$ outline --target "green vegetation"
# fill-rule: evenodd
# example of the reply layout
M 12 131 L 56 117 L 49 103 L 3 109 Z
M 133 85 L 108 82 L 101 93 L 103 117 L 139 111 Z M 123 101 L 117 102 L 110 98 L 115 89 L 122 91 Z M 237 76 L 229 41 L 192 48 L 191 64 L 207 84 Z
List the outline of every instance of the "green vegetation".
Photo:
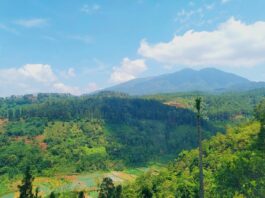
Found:
M 38 192 L 39 192 L 38 188 L 35 189 L 35 193 L 33 193 L 33 181 L 34 179 L 31 173 L 30 168 L 28 165 L 26 168 L 24 177 L 22 181 L 22 184 L 18 186 L 19 190 L 19 198 L 39 198 Z
M 122 187 L 123 186 L 119 185 L 115 187 L 115 186 L 111 178 L 107 177 L 105 178 L 103 178 L 103 180 L 100 186 L 100 188 L 98 197 L 101 198 L 121 198 Z
M 219 123 L 222 125 L 228 122 L 231 124 L 235 125 L 253 118 L 255 106 L 265 97 L 265 88 L 253 90 L 242 92 L 236 92 L 216 94 L 202 93 L 195 92 L 193 93 L 180 93 L 162 94 L 158 94 L 154 95 L 144 96 L 144 98 L 150 99 L 154 99 L 166 104 L 173 106 L 181 107 L 190 109 L 194 111 L 194 100 L 199 94 L 202 98 L 203 102 L 203 109 L 204 117 L 213 123 Z
M 134 98 L 121 94 L 116 95 L 104 93 L 98 95 L 77 97 L 66 95 L 40 94 L 36 96 L 29 96 L 5 98 L 1 100 L 0 145 L 0 178 L 12 181 L 21 178 L 24 168 L 30 165 L 35 176 L 51 176 L 55 174 L 65 174 L 96 171 L 121 170 L 126 167 L 145 166 L 152 162 L 173 158 L 184 149 L 190 149 L 197 146 L 195 114 L 189 109 L 171 107 L 154 100 Z M 215 127 L 203 119 L 202 126 L 206 138 L 212 136 L 217 131 Z M 1 194 L 8 192 L 9 187 L 4 187 Z
M 139 176 L 135 183 L 123 186 L 121 196 L 126 197 L 197 197 L 199 192 L 199 151 L 195 149 L 198 145 L 198 134 L 196 128 L 196 109 L 193 103 L 197 93 L 156 95 L 143 98 L 130 97 L 121 93 L 104 92 L 96 95 L 76 97 L 70 95 L 54 94 L 43 94 L 4 98 L 0 98 L 0 196 L 15 191 L 14 184 L 21 179 L 26 167 L 30 165 L 32 174 L 37 178 L 49 178 L 80 174 L 81 184 L 89 188 L 98 189 L 98 183 L 91 179 L 81 176 L 92 172 L 104 172 L 121 170 Z M 261 89 L 249 92 L 214 95 L 202 94 L 201 118 L 200 122 L 204 141 L 202 146 L 205 197 L 220 197 L 220 194 L 226 197 L 260 197 L 264 192 L 265 164 L 264 160 L 265 138 L 265 102 L 258 104 L 262 99 L 265 91 Z M 63 177 L 53 182 L 46 182 L 44 186 L 41 179 L 34 182 L 34 188 L 40 186 L 40 192 L 46 196 L 65 197 L 79 197 L 83 187 L 78 189 L 71 187 L 80 185 Z M 167 163 L 177 157 L 175 162 L 151 170 L 143 176 L 143 171 L 139 169 L 126 170 L 130 168 L 144 166 L 159 162 Z M 55 188 L 57 182 L 62 188 Z M 223 134 L 225 128 L 228 128 L 226 134 Z M 120 184 L 115 181 L 113 185 Z M 253 121 L 255 115 L 257 121 Z M 130 178 L 125 181 L 134 180 Z
M 205 176 L 205 197 L 263 197 L 265 193 L 265 151 L 264 147 L 265 143 L 264 133 L 265 115 L 265 100 L 256 109 L 257 118 L 260 122 L 255 121 L 240 127 L 229 128 L 225 134 L 218 134 L 209 140 L 205 140 L 203 143 L 204 159 L 203 164 Z M 147 192 L 154 197 L 199 197 L 199 182 L 198 149 L 194 149 L 190 151 L 183 151 L 179 156 L 174 163 L 169 164 L 167 168 L 150 171 L 137 179 L 136 182 L 124 187 L 123 197 L 143 197 Z

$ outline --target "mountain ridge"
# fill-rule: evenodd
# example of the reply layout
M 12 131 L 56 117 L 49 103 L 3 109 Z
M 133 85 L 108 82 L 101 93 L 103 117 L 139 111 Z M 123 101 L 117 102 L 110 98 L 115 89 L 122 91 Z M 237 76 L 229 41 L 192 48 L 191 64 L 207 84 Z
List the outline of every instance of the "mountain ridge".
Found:
M 133 95 L 141 95 L 161 93 L 184 92 L 196 91 L 209 92 L 215 92 L 238 91 L 244 91 L 258 88 L 265 87 L 265 82 L 256 82 L 248 80 L 248 79 L 232 73 L 227 72 L 214 68 L 206 68 L 199 70 L 195 70 L 190 68 L 186 68 L 177 72 L 150 77 L 134 79 L 111 87 L 103 89 L 109 91 L 114 91 L 127 93 Z

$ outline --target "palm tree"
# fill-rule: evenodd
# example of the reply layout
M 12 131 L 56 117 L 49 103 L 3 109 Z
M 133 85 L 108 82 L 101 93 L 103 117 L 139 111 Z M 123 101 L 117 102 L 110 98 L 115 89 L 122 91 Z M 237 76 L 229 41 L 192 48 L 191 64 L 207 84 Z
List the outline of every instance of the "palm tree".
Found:
M 200 123 L 201 113 L 201 103 L 202 99 L 199 97 L 195 99 L 196 108 L 197 112 L 197 129 L 198 135 L 199 153 L 199 173 L 200 179 L 199 177 L 200 185 L 199 196 L 200 198 L 204 198 L 204 181 L 203 168 L 203 164 L 202 160 L 203 156 L 202 145 L 202 135 Z

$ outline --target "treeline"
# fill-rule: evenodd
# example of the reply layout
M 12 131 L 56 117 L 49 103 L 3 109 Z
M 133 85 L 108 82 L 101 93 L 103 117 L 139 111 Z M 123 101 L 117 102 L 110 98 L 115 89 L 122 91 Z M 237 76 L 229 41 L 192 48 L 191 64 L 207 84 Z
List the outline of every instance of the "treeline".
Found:
M 194 109 L 194 100 L 198 95 L 202 96 L 204 102 L 204 106 L 205 114 L 209 119 L 210 121 L 225 122 L 229 122 L 233 123 L 237 122 L 237 119 L 244 118 L 253 118 L 254 112 L 253 110 L 257 104 L 259 104 L 265 96 L 265 88 L 253 90 L 250 91 L 225 93 L 218 94 L 200 93 L 196 92 L 192 93 L 182 93 L 160 94 L 152 95 L 143 97 L 149 99 L 154 99 L 162 102 L 171 105 L 183 106 L 190 109 Z
M 47 119 L 51 121 L 55 120 L 66 121 L 76 120 L 85 118 L 90 120 L 91 118 L 107 120 L 111 122 L 128 122 L 133 119 L 145 119 L 166 121 L 181 124 L 185 123 L 186 124 L 194 125 L 195 121 L 193 113 L 190 110 L 181 108 L 176 109 L 176 108 L 164 105 L 156 100 L 132 98 L 106 97 L 99 98 L 95 97 L 84 98 L 80 97 L 63 97 L 59 100 L 45 100 L 42 102 L 30 103 L 32 104 L 15 105 L 11 108 L 6 109 L 2 114 L 2 116 L 7 118 L 11 121 L 16 121 L 22 119 L 34 118 L 34 117 Z

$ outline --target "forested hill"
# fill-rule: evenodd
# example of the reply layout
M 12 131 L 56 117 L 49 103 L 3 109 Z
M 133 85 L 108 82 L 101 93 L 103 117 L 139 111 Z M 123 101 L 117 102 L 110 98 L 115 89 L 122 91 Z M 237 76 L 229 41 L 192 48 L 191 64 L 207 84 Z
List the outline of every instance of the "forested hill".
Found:
M 182 193 L 183 197 L 196 197 L 198 190 L 197 150 L 190 150 L 197 147 L 196 116 L 193 111 L 193 101 L 199 95 L 203 97 L 202 124 L 204 138 L 208 139 L 218 132 L 222 132 L 228 123 L 240 123 L 251 120 L 251 124 L 229 129 L 226 135 L 220 133 L 209 141 L 204 142 L 205 155 L 206 193 L 214 195 L 218 192 L 226 193 L 228 197 L 239 194 L 248 195 L 257 187 L 265 183 L 259 176 L 263 177 L 264 153 L 259 150 L 264 148 L 264 132 L 260 133 L 260 122 L 253 122 L 254 114 L 253 107 L 259 103 L 265 94 L 264 88 L 255 91 L 215 95 L 199 93 L 189 93 L 165 94 L 146 96 L 142 98 L 132 97 L 122 93 L 108 92 L 77 97 L 65 94 L 45 94 L 18 96 L 0 99 L 0 186 L 5 185 L 19 176 L 30 164 L 34 175 L 50 176 L 56 174 L 66 174 L 107 170 L 122 170 L 127 167 L 138 166 L 146 166 L 154 162 L 167 162 L 179 155 L 177 162 L 165 169 L 161 168 L 142 177 L 134 184 L 123 189 L 124 197 L 137 197 L 142 192 L 155 194 L 159 197 L 171 197 L 178 193 Z M 256 108 L 256 117 L 261 123 L 265 123 L 264 112 L 264 102 Z M 245 185 L 243 192 L 238 186 Z M 250 169 L 250 174 L 243 172 Z M 253 177 L 258 174 L 258 179 Z M 5 192 L 0 189 L 0 194 Z M 222 179 L 227 177 L 227 181 Z
M 123 92 L 134 95 L 141 95 L 163 93 L 186 92 L 196 91 L 211 92 L 211 93 L 215 92 L 240 91 L 252 90 L 253 89 L 265 87 L 265 82 L 254 82 L 240 76 L 213 68 L 206 68 L 198 71 L 191 69 L 185 69 L 172 73 L 152 77 L 136 79 L 123 83 L 114 86 L 106 89 L 106 90 Z
M 228 121 L 232 124 L 236 124 L 240 122 L 245 119 L 252 119 L 254 114 L 254 109 L 262 100 L 265 96 L 265 88 L 256 89 L 248 91 L 220 93 L 218 94 L 213 94 L 202 92 L 177 93 L 160 94 L 148 95 L 141 98 L 157 100 L 161 102 L 170 106 L 182 107 L 183 108 L 194 109 L 194 102 L 195 98 L 199 95 L 202 97 L 203 101 L 204 115 L 212 122 L 226 122 Z
M 229 128 L 225 134 L 219 134 L 210 139 L 203 142 L 203 161 L 205 181 L 205 197 L 221 198 L 222 197 L 236 197 L 263 198 L 265 194 L 265 123 L 265 101 L 256 107 L 256 117 L 257 121 L 242 125 L 238 127 Z M 198 148 L 190 151 L 183 151 L 179 156 L 174 163 L 169 164 L 167 168 L 156 170 L 152 170 L 142 176 L 134 183 L 124 188 L 123 197 L 145 197 L 146 194 L 149 197 L 198 197 L 199 187 L 198 152 Z
M 132 98 L 122 94 L 113 95 L 103 94 L 92 96 L 75 97 L 70 95 L 50 94 L 40 94 L 36 96 L 30 95 L 19 97 L 6 98 L 1 100 L 1 116 L 0 137 L 1 141 L 0 154 L 0 175 L 7 174 L 12 177 L 18 174 L 24 169 L 27 164 L 31 164 L 34 170 L 40 174 L 52 174 L 55 172 L 76 172 L 113 169 L 121 169 L 125 166 L 143 165 L 151 161 L 155 161 L 168 156 L 174 157 L 182 150 L 196 147 L 197 143 L 195 125 L 195 114 L 189 109 L 172 107 L 155 100 L 146 99 Z M 216 133 L 217 129 L 206 121 L 202 121 L 205 137 L 209 137 Z

